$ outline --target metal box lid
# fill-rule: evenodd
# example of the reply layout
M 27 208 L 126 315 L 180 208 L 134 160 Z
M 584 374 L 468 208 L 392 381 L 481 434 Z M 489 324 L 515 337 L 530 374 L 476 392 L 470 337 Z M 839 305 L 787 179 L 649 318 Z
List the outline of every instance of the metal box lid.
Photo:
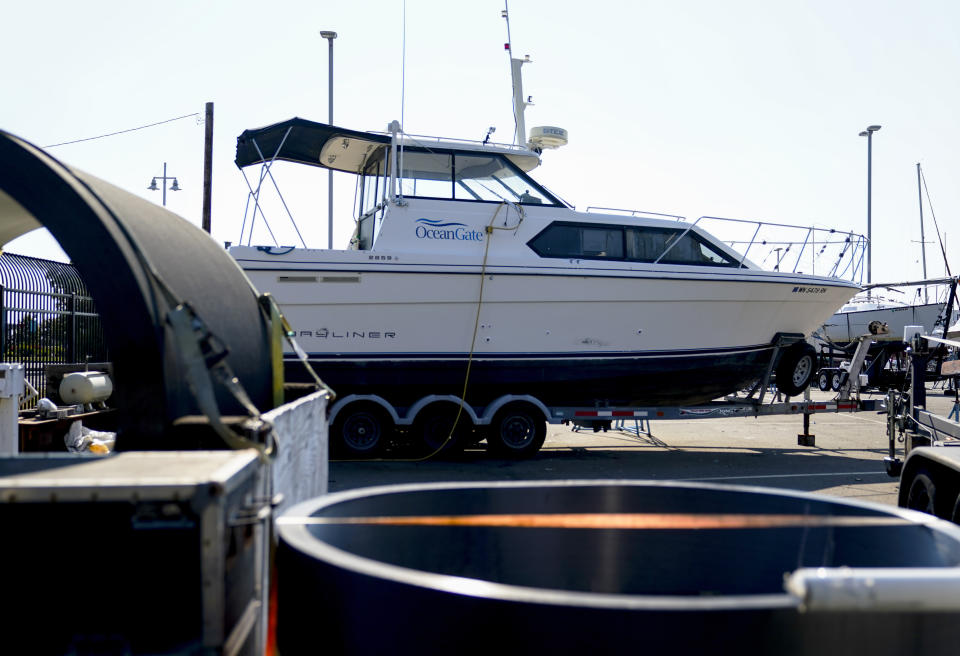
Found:
M 252 450 L 238 451 L 162 451 L 123 452 L 105 456 L 93 456 L 77 454 L 30 454 L 0 459 L 0 503 L 67 501 L 133 501 L 189 499 L 201 494 L 212 497 L 230 493 L 256 471 L 259 464 L 256 452 Z

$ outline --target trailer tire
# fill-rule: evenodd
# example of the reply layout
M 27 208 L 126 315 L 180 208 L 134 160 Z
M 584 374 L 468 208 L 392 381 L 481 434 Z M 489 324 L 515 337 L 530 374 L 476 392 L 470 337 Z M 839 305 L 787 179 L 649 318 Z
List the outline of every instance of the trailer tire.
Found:
M 487 439 L 489 452 L 499 456 L 511 458 L 531 457 L 538 452 L 546 438 L 546 422 L 541 411 L 533 405 L 523 403 L 509 405 L 497 412 L 491 424 Z
M 392 433 L 393 423 L 386 411 L 376 404 L 370 403 L 357 403 L 340 411 L 330 429 L 330 440 L 331 452 L 339 457 L 370 458 L 378 454 L 384 447 L 387 436 Z
M 825 392 L 830 390 L 830 375 L 829 371 L 825 370 L 821 370 L 818 374 L 818 386 L 820 390 Z
M 422 410 L 414 425 L 414 438 L 416 448 L 427 456 L 442 455 L 452 455 L 462 451 L 469 436 L 472 423 L 468 412 L 460 412 L 457 406 L 447 403 L 442 403 Z
M 936 515 L 936 487 L 933 478 L 926 469 L 920 469 L 916 473 L 911 482 L 906 501 L 906 508 L 921 511 L 932 515 Z
M 847 372 L 842 371 L 838 370 L 833 373 L 831 377 L 831 389 L 836 392 L 840 390 L 846 381 L 848 376 Z
M 781 357 L 776 369 L 776 382 L 778 390 L 788 396 L 792 396 L 802 393 L 809 385 L 815 373 L 816 351 L 812 346 L 805 342 L 797 342 L 788 347 Z

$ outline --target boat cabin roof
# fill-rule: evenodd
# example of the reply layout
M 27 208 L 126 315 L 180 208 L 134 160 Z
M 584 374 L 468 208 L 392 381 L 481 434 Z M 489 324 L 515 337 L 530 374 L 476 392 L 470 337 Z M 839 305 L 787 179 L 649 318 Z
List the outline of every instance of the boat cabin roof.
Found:
M 239 168 L 271 161 L 275 159 L 360 174 L 373 154 L 381 155 L 391 142 L 391 134 L 357 131 L 295 117 L 289 120 L 260 128 L 246 130 L 238 137 L 235 163 Z M 501 154 L 523 171 L 528 172 L 540 164 L 538 152 L 517 146 L 400 135 L 400 143 L 405 150 L 451 153 L 472 153 Z

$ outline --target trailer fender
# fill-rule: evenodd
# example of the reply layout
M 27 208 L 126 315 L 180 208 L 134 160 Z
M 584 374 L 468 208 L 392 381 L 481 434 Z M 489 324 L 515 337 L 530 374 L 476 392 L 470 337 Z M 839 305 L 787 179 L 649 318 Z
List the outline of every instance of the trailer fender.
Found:
M 538 399 L 530 395 L 505 395 L 498 398 L 486 407 L 483 412 L 482 418 L 477 422 L 478 424 L 489 425 L 499 410 L 509 403 L 520 402 L 525 402 L 534 405 L 543 413 L 545 421 L 549 423 L 559 423 L 559 419 L 554 419 L 551 415 L 550 411 L 546 405 Z
M 455 395 L 429 395 L 420 399 L 410 407 L 401 423 L 407 425 L 413 424 L 418 414 L 425 408 L 435 403 L 442 402 L 449 402 L 462 407 L 464 412 L 468 414 L 472 423 L 475 425 L 482 422 L 480 422 L 474 409 L 468 404 L 464 403 L 460 397 Z M 483 423 L 490 423 L 488 421 Z
M 331 408 L 328 414 L 328 424 L 332 426 L 338 414 L 343 409 L 352 403 L 361 402 L 371 402 L 380 406 L 389 414 L 395 425 L 405 424 L 410 422 L 401 420 L 393 406 L 382 397 L 378 395 L 363 395 L 353 394 L 337 400 Z
M 898 505 L 916 510 L 933 510 L 932 514 L 944 519 L 953 520 L 960 493 L 960 457 L 949 449 L 934 447 L 918 447 L 911 450 L 909 455 L 903 466 L 900 482 Z M 920 500 L 927 507 L 919 507 Z

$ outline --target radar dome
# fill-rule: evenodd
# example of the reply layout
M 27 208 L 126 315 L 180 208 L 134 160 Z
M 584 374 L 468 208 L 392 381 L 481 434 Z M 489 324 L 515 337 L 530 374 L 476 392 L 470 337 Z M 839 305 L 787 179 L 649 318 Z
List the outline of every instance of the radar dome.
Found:
M 550 126 L 540 126 L 531 129 L 529 141 L 529 146 L 536 149 L 552 148 L 558 148 L 568 143 L 568 133 L 566 129 Z

